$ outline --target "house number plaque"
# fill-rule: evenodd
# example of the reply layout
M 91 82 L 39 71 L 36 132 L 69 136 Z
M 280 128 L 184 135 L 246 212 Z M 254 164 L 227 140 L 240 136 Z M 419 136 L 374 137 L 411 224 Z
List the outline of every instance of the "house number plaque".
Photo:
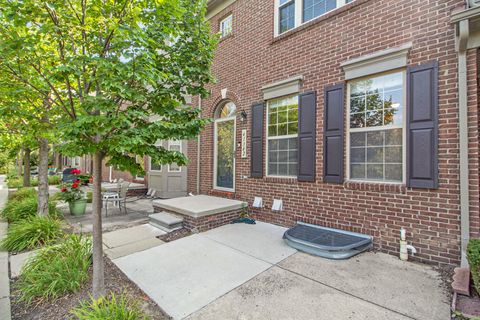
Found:
M 246 158 L 247 156 L 246 144 L 247 136 L 247 130 L 245 129 L 242 130 L 241 141 L 241 156 L 242 158 Z

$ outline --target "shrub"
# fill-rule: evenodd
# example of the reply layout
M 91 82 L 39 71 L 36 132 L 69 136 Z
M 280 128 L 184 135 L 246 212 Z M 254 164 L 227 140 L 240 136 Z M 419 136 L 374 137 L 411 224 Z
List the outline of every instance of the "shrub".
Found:
M 109 297 L 101 298 L 97 300 L 93 299 L 89 301 L 82 301 L 79 306 L 72 310 L 72 314 L 76 316 L 80 320 L 99 320 L 103 319 L 126 320 L 149 319 L 142 311 L 137 303 L 128 299 L 124 292 L 118 299 L 112 291 Z
M 54 175 L 52 176 L 48 176 L 48 184 L 51 185 L 59 185 L 61 182 L 61 177 L 58 175 Z
M 8 199 L 9 202 L 14 201 L 18 201 L 22 200 L 26 198 L 35 198 L 37 195 L 37 191 L 33 188 L 22 188 L 11 194 L 9 194 Z
M 8 201 L 2 213 L 2 217 L 6 219 L 10 223 L 31 217 L 36 215 L 38 203 L 37 205 L 37 197 L 29 197 L 18 201 Z
M 13 179 L 8 179 L 7 184 L 8 188 L 19 188 L 23 187 L 23 181 L 19 178 L 11 178 Z
M 476 291 L 480 294 L 480 239 L 471 239 L 468 244 L 467 249 L 467 259 L 469 263 L 472 277 Z
M 42 248 L 37 254 L 28 260 L 21 272 L 20 277 L 14 288 L 18 290 L 20 300 L 29 303 L 35 298 L 39 298 L 51 300 L 55 299 L 67 293 L 77 291 L 89 278 L 88 270 L 91 264 L 92 246 L 91 239 L 81 235 L 71 234 L 63 243 Z
M 0 246 L 10 252 L 17 252 L 29 249 L 33 249 L 46 244 L 49 244 L 59 239 L 64 234 L 61 228 L 61 225 L 59 221 L 49 217 L 35 216 L 13 223 L 9 228 L 6 237 L 0 242 Z
M 37 209 L 38 208 L 37 197 L 27 197 L 20 200 L 8 201 L 4 209 L 0 215 L 10 223 L 22 220 L 36 215 Z M 49 200 L 49 215 L 53 217 L 59 217 L 59 213 L 56 207 L 56 202 L 53 200 Z
M 7 175 L 7 180 L 14 179 L 18 178 L 19 176 L 17 171 L 15 170 L 11 170 Z

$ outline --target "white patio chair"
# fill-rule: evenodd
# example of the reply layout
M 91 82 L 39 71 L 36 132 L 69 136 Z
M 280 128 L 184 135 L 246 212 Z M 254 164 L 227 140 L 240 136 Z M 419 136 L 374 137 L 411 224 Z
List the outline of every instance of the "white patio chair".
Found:
M 124 182 L 119 183 L 119 187 L 118 192 L 113 193 L 115 192 L 106 193 L 103 197 L 103 206 L 105 209 L 105 216 L 108 216 L 108 206 L 109 202 L 111 202 L 115 205 L 117 205 L 120 210 L 121 213 L 122 211 L 122 207 L 125 212 L 126 215 L 127 213 L 127 208 L 126 204 L 128 188 L 130 186 L 130 182 L 126 181 L 122 181 Z

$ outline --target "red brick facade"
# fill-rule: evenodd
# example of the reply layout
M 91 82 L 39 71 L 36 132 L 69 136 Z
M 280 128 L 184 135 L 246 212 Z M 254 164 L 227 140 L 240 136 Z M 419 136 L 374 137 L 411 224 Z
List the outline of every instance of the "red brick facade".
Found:
M 451 10 L 463 4 L 463 0 L 357 0 L 276 38 L 273 34 L 274 1 L 238 0 L 211 19 L 212 31 L 217 32 L 220 19 L 229 13 L 233 13 L 233 35 L 219 42 L 212 71 L 219 82 L 210 86 L 211 97 L 202 101 L 203 117 L 212 117 L 221 99 L 221 90 L 227 88 L 227 98 L 237 105 L 236 142 L 241 141 L 241 129 L 247 129 L 247 158 L 240 158 L 240 148 L 236 149 L 235 193 L 231 196 L 252 203 L 254 195 L 263 197 L 265 209 L 253 211 L 257 219 L 287 226 L 299 221 L 370 234 L 375 237 L 375 245 L 379 250 L 398 255 L 400 227 L 407 228 L 407 239 L 418 251 L 416 258 L 420 261 L 439 264 L 458 264 L 460 259 L 460 226 L 457 73 L 454 26 L 450 22 Z M 323 182 L 323 91 L 325 86 L 344 82 L 344 74 L 340 64 L 350 59 L 388 48 L 399 46 L 408 42 L 413 42 L 407 59 L 410 66 L 434 60 L 439 61 L 439 188 L 435 190 L 413 189 L 398 185 L 346 182 L 342 185 Z M 244 178 L 250 176 L 250 145 L 251 105 L 263 100 L 261 86 L 297 75 L 304 75 L 301 92 L 315 90 L 317 94 L 317 141 L 315 182 L 299 182 L 295 179 L 265 177 L 265 164 L 263 178 Z M 471 236 L 480 237 L 479 192 L 479 149 L 478 130 L 480 122 L 478 115 L 479 86 L 477 79 L 480 60 L 475 49 L 468 52 L 468 104 Z M 213 195 L 213 124 L 209 124 L 201 135 L 200 193 Z M 189 143 L 188 192 L 196 192 L 196 173 L 197 146 L 195 140 Z M 283 199 L 284 211 L 276 212 L 269 210 L 274 199 Z M 244 109 L 248 114 L 247 121 L 241 122 L 239 114 Z

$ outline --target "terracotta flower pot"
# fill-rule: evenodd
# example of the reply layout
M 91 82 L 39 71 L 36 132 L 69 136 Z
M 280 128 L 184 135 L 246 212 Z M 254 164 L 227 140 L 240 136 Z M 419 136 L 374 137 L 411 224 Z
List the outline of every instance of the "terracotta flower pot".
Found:
M 69 207 L 71 215 L 80 216 L 85 214 L 87 199 L 81 199 L 69 203 Z

